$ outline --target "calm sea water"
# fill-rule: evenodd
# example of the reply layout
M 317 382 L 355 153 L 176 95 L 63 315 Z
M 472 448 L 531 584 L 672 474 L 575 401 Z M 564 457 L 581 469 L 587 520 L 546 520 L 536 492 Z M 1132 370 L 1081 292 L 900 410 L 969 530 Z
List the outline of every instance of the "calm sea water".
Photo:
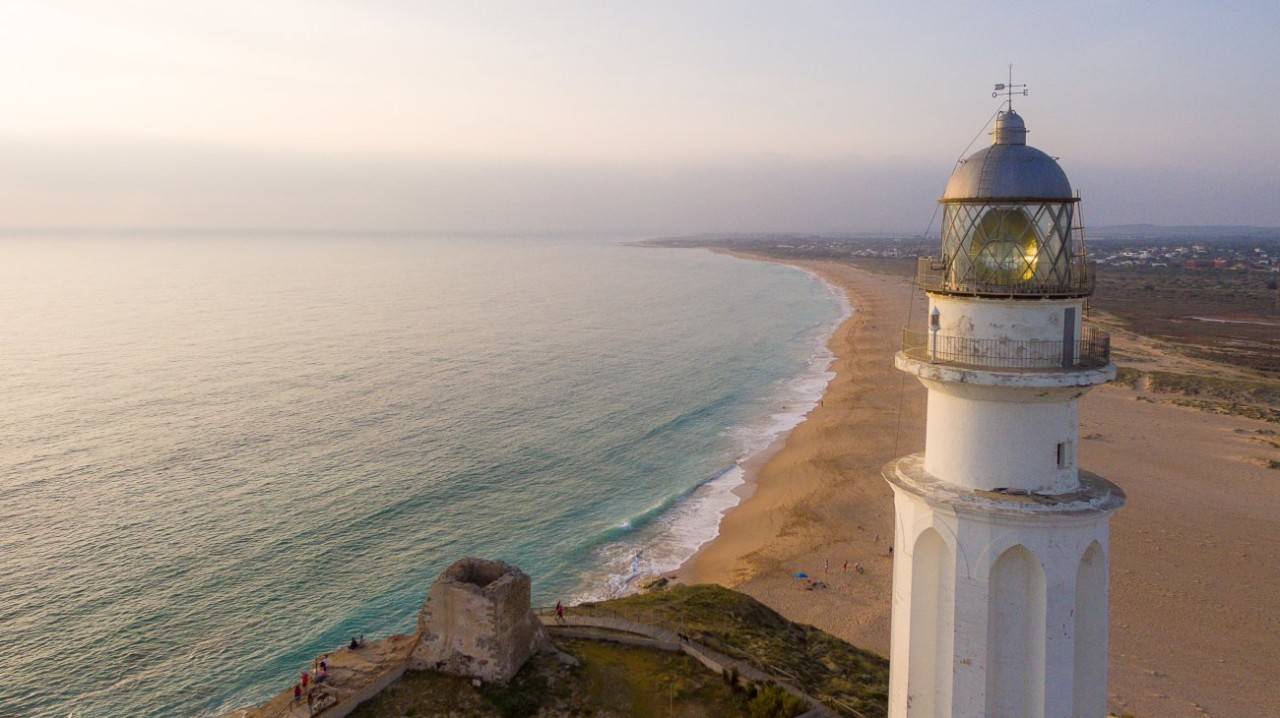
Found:
M 636 576 L 673 568 L 711 537 L 742 476 L 736 463 L 799 421 L 826 384 L 824 338 L 846 309 L 824 284 L 801 271 L 696 251 L 640 248 L 602 240 L 388 237 L 191 236 L 133 237 L 0 237 L 0 645 L 0 716 L 200 716 L 258 700 L 286 687 L 313 656 L 362 632 L 371 637 L 411 629 L 431 578 L 456 557 L 479 555 L 514 561 L 533 576 L 536 602 L 623 592 Z

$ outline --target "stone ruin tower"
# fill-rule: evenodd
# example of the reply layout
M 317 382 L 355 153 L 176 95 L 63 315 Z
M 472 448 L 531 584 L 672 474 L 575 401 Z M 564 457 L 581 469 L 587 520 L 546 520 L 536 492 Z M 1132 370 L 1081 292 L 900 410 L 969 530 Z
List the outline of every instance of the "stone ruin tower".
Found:
M 883 471 L 895 494 L 896 527 L 893 584 L 889 716 L 904 718 L 1103 718 L 1107 700 L 1109 519 L 1124 502 L 1124 492 L 1107 480 L 1077 468 L 1078 401 L 1090 388 L 1115 377 L 1107 336 L 1084 320 L 1085 303 L 1094 290 L 1094 275 L 1085 253 L 1077 198 L 1056 159 L 1025 144 L 1026 126 L 1011 105 L 996 118 L 993 144 L 965 159 L 951 177 L 944 194 L 941 257 L 919 259 L 918 283 L 928 295 L 929 315 L 925 331 L 907 331 L 896 367 L 917 377 L 928 389 L 926 451 L 891 462 Z
M 503 562 L 474 558 L 464 558 L 452 564 L 433 584 L 418 619 L 418 639 L 408 667 L 417 670 L 432 670 L 495 682 L 505 682 L 515 675 L 531 655 L 549 643 L 540 621 L 531 612 L 531 580 L 522 570 Z

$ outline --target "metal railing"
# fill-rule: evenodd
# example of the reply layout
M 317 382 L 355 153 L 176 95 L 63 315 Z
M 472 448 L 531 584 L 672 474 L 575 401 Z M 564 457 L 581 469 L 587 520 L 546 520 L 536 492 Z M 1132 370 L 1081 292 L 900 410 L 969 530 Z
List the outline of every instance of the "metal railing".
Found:
M 1080 336 L 1073 341 L 990 339 L 948 335 L 907 329 L 903 330 L 902 350 L 909 358 L 934 363 L 989 368 L 1033 370 L 1092 368 L 1105 366 L 1110 361 L 1110 338 L 1108 333 L 1085 325 Z
M 926 291 L 979 296 L 999 296 L 1003 297 L 1032 296 L 1038 297 L 1077 296 L 1092 294 L 1095 286 L 1095 264 L 1080 257 L 1068 261 L 1069 271 L 1064 279 L 1045 279 L 1035 278 L 1023 281 L 1010 281 L 1005 279 L 976 277 L 959 277 L 949 270 L 944 260 L 936 257 L 919 257 L 917 267 L 917 284 Z

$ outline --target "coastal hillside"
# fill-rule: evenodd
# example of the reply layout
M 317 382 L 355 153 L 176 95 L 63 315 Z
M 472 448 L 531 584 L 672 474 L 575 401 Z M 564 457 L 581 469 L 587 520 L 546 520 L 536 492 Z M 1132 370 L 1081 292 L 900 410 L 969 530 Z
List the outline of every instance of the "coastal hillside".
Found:
M 682 653 L 648 647 L 608 631 L 554 630 L 556 621 L 546 618 L 560 656 L 544 653 L 534 657 L 508 684 L 473 685 L 469 680 L 430 671 L 411 671 L 350 714 L 359 718 L 446 715 L 518 717 L 552 715 L 700 716 L 704 715 L 788 718 L 806 713 L 811 707 L 772 682 L 744 680 L 736 669 L 718 675 Z M 570 607 L 568 617 L 612 618 L 675 632 L 686 640 L 747 664 L 762 673 L 796 687 L 839 715 L 871 718 L 887 715 L 888 661 L 810 626 L 794 623 L 745 594 L 714 585 L 664 586 L 661 580 L 649 593 Z
M 575 606 L 575 611 L 598 615 L 622 617 L 632 621 L 665 627 L 728 655 L 745 660 L 766 673 L 789 679 L 806 693 L 841 712 L 852 715 L 883 716 L 887 707 L 888 661 L 877 654 L 859 648 L 813 626 L 793 622 L 748 595 L 714 584 L 675 587 L 598 603 Z

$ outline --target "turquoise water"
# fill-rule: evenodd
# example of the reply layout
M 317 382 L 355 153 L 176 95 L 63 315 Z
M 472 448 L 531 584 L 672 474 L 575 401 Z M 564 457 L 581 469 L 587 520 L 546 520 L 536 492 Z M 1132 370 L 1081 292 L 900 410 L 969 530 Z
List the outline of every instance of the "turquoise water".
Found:
M 640 248 L 602 240 L 389 237 L 173 236 L 0 238 L 0 438 L 0 716 L 204 716 L 263 698 L 287 686 L 312 657 L 360 632 L 371 637 L 410 629 L 432 577 L 454 559 L 471 554 L 506 559 L 532 574 L 537 603 L 624 591 L 636 576 L 671 569 L 711 536 L 742 475 L 736 463 L 800 419 L 826 383 L 823 340 L 845 308 L 823 283 L 798 270 L 689 250 Z

